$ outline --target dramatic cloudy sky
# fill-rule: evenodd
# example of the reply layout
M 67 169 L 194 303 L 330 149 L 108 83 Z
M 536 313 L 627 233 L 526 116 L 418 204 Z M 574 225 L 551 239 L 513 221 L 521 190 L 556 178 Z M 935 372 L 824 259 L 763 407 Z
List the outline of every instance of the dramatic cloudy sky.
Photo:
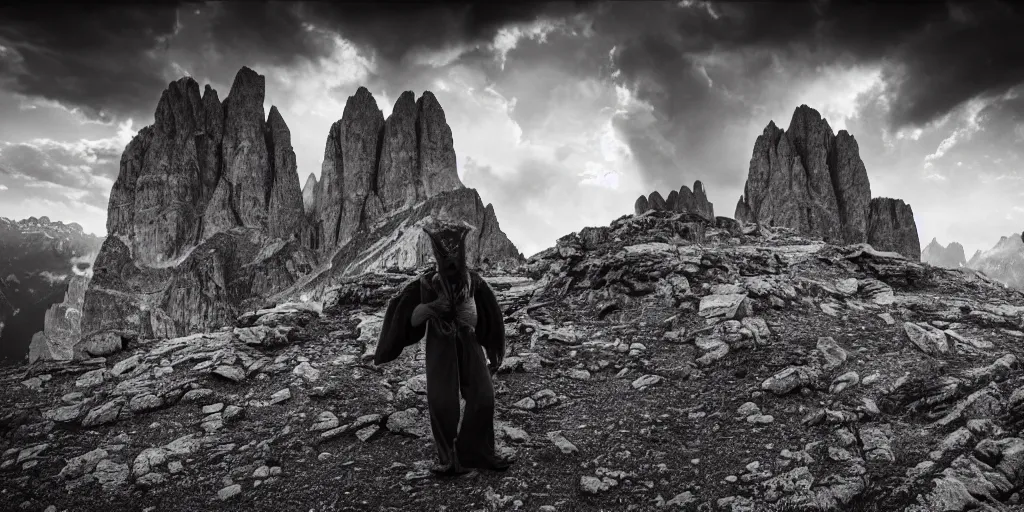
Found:
M 16 8 L 0 7 L 0 216 L 16 218 L 46 215 L 103 235 L 107 200 L 124 146 L 139 129 L 152 122 L 157 99 L 169 82 L 187 74 L 227 95 L 234 74 L 244 64 L 267 76 L 267 107 L 277 105 L 291 129 L 301 177 L 319 173 L 327 132 L 359 85 L 368 87 L 386 116 L 402 90 L 435 92 L 454 134 L 460 177 L 495 207 L 502 228 L 527 256 L 550 245 L 561 235 L 629 213 L 637 195 L 703 180 L 718 214 L 731 216 L 746 176 L 754 140 L 771 119 L 785 129 L 795 107 L 804 103 L 819 110 L 835 130 L 848 129 L 857 139 L 871 180 L 872 196 L 900 197 L 912 205 L 923 245 L 932 239 L 963 242 L 969 254 L 1024 228 L 1024 10 L 1013 3 L 984 2 L 871 4 L 854 7 L 839 3 L 623 2 L 516 3 L 498 6 L 444 3 L 274 4 L 243 2 L 57 7 L 47 1 Z

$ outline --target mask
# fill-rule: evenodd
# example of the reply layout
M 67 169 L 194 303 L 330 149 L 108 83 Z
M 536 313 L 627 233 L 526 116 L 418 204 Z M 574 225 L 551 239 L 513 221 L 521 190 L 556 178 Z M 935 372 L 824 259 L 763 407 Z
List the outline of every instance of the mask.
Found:
M 465 240 L 467 235 L 472 228 L 463 224 L 459 224 L 444 222 L 439 222 L 424 229 L 430 241 L 438 273 L 447 280 L 451 282 L 460 279 L 467 270 Z

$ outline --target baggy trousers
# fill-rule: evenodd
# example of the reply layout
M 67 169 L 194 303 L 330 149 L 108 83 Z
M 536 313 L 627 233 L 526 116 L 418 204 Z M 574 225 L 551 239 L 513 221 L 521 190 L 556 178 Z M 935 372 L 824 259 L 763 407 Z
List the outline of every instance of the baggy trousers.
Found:
M 489 467 L 495 459 L 494 412 L 494 392 L 483 348 L 476 340 L 474 330 L 464 325 L 458 325 L 452 334 L 444 334 L 435 319 L 431 319 L 428 324 L 425 352 L 427 385 L 427 399 L 432 431 L 441 464 L 453 467 L 484 468 Z M 460 392 L 466 402 L 464 415 L 460 429 Z

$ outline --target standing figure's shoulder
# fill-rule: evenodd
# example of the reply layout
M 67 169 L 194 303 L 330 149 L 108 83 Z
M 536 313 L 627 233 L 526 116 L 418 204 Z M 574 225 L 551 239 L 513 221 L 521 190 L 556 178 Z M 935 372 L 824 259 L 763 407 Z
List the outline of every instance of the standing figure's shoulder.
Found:
M 468 270 L 469 279 L 473 286 L 477 286 L 482 283 L 486 284 L 481 275 L 475 270 Z

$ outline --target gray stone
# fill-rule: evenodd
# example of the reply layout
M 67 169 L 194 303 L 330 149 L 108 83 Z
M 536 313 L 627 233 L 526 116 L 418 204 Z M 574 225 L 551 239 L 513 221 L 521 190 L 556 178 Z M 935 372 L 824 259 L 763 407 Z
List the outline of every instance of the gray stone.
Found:
M 339 426 L 339 421 L 336 415 L 329 411 L 323 411 L 318 416 L 312 428 L 315 431 L 321 431 L 333 429 Z
M 548 439 L 564 454 L 571 454 L 579 451 L 576 446 L 565 438 L 561 431 L 547 432 Z
M 945 333 L 941 330 L 926 324 L 917 324 L 910 322 L 904 322 L 904 330 L 911 342 L 923 352 L 927 354 L 940 354 L 949 352 L 950 348 Z
M 129 408 L 136 413 L 154 410 L 160 408 L 163 404 L 163 400 L 158 396 L 151 394 L 146 394 L 133 397 L 129 402 Z
M 220 501 L 226 501 L 242 493 L 242 488 L 240 484 L 234 484 L 223 488 L 217 492 L 217 496 Z
M 116 399 L 103 404 L 90 410 L 82 422 L 82 427 L 91 427 L 113 422 L 117 419 L 119 413 L 124 404 L 124 399 Z

